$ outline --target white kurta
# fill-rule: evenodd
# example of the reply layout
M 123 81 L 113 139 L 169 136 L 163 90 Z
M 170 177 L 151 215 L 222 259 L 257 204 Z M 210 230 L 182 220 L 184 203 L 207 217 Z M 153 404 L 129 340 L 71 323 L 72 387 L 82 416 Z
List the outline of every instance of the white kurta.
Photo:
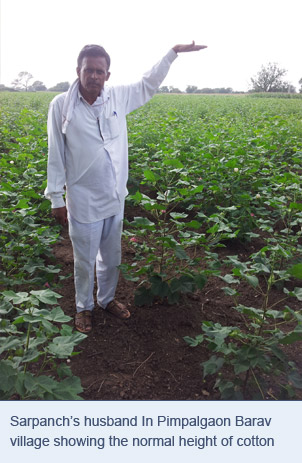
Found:
M 48 121 L 48 141 L 49 145 L 48 162 L 48 181 L 45 193 L 46 197 L 51 200 L 53 208 L 64 207 L 64 186 L 66 185 L 67 204 L 70 215 L 82 223 L 92 223 L 120 213 L 124 199 L 127 194 L 128 166 L 128 149 L 126 115 L 144 104 L 151 99 L 167 74 L 171 64 L 177 56 L 173 49 L 143 77 L 138 83 L 125 86 L 105 87 L 94 105 L 90 105 L 78 95 L 70 122 L 67 127 L 65 136 L 62 132 L 62 110 L 66 94 L 57 95 L 50 105 Z

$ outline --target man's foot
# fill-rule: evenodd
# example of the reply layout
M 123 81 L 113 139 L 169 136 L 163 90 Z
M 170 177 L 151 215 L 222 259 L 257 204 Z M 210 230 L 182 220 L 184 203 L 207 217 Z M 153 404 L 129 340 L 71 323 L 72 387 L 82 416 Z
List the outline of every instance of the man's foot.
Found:
M 124 304 L 121 303 L 115 300 L 112 300 L 107 306 L 105 310 L 110 313 L 114 315 L 118 318 L 123 319 L 127 319 L 130 317 L 130 313 Z
M 79 312 L 75 316 L 75 328 L 80 332 L 86 334 L 90 333 L 92 329 L 92 311 L 87 310 Z

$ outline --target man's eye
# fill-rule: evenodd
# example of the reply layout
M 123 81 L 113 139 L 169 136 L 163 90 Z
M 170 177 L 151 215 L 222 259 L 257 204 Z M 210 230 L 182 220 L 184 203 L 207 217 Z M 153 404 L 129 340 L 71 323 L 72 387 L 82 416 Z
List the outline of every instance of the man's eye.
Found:
M 102 70 L 96 70 L 88 68 L 89 69 L 85 69 L 86 74 L 93 74 L 95 71 L 97 75 L 103 75 L 104 73 L 104 71 Z

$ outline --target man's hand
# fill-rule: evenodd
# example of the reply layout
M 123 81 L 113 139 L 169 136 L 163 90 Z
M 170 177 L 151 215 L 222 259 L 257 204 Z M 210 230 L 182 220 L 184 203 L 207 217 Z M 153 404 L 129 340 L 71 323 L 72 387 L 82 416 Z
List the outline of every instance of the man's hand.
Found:
M 189 52 L 194 51 L 198 51 L 208 47 L 205 45 L 195 45 L 195 41 L 194 40 L 191 44 L 185 45 L 175 45 L 173 48 L 173 49 L 176 53 Z
M 52 215 L 60 225 L 65 226 L 66 226 L 68 222 L 67 215 L 67 210 L 65 206 L 63 207 L 57 208 L 53 208 L 52 211 Z

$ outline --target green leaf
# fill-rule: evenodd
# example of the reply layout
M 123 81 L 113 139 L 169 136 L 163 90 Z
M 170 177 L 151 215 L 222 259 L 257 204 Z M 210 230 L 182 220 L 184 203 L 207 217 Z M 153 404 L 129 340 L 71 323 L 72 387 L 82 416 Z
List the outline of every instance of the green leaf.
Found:
M 60 333 L 63 336 L 70 336 L 72 334 L 73 328 L 71 326 L 67 325 L 66 326 L 65 324 L 61 326 Z
M 83 387 L 82 389 L 80 378 L 79 378 L 75 376 L 70 376 L 62 381 L 58 382 L 55 387 L 53 391 L 54 399 L 59 400 L 83 400 L 77 395 L 83 392 Z
M 136 191 L 136 193 L 132 195 L 129 195 L 128 198 L 130 198 L 137 202 L 140 202 L 143 198 L 142 192 L 141 194 L 140 191 Z
M 180 169 L 181 169 L 185 166 L 177 159 L 165 159 L 163 162 L 164 165 L 171 166 Z
M 203 330 L 206 334 L 211 340 L 211 341 L 215 343 L 218 349 L 219 348 L 220 349 L 225 341 L 226 338 L 234 331 L 234 327 L 230 326 L 221 326 L 221 324 L 220 323 L 204 322 L 202 326 Z
M 45 211 L 49 210 L 50 206 L 49 200 L 45 200 L 43 201 L 39 204 L 39 208 L 41 211 Z
M 20 338 L 16 338 L 15 336 L 10 336 L 12 337 L 5 338 L 1 337 L 0 340 L 0 353 L 1 355 L 4 351 L 8 351 L 12 349 L 15 350 L 23 345 L 23 344 Z
M 178 259 L 184 260 L 189 259 L 188 255 L 186 253 L 183 248 L 179 245 L 178 245 L 176 246 L 175 247 L 175 251 L 174 249 L 175 255 Z
M 26 393 L 26 388 L 25 390 L 24 384 L 25 376 L 29 374 L 28 372 L 24 373 L 25 372 L 19 372 L 15 383 L 15 388 L 17 393 L 22 397 L 24 397 Z
M 6 392 L 11 391 L 14 386 L 18 374 L 17 370 L 4 360 L 0 360 L 0 390 Z
M 230 296 L 234 296 L 238 294 L 238 293 L 235 289 L 227 287 L 222 287 L 222 289 L 226 295 Z
M 6 315 L 10 313 L 13 309 L 13 305 L 10 302 L 6 301 L 2 301 L 0 305 L 0 315 Z
M 207 278 L 204 274 L 200 273 L 201 274 L 195 274 L 194 277 L 194 282 L 197 288 L 201 290 L 201 288 L 202 290 L 207 282 Z
M 220 370 L 224 363 L 224 359 L 221 357 L 217 357 L 214 355 L 215 356 L 211 356 L 209 360 L 206 361 L 201 364 L 203 368 L 203 376 L 204 378 L 208 375 L 217 373 Z
M 234 373 L 237 375 L 248 370 L 249 370 L 250 366 L 249 362 L 237 362 L 239 363 L 234 363 Z
M 64 363 L 62 363 L 58 366 L 57 371 L 57 373 L 60 379 L 61 378 L 68 377 L 72 376 L 72 371 L 70 367 Z
M 17 204 L 17 205 L 13 206 L 17 209 L 22 209 L 29 208 L 28 202 L 29 200 L 24 198 L 20 200 Z
M 241 275 L 247 280 L 249 284 L 255 288 L 258 286 L 259 286 L 259 281 L 257 277 L 252 275 L 248 275 L 242 272 L 241 271 Z
M 270 273 L 270 270 L 268 266 L 260 262 L 255 263 L 257 264 L 252 265 L 252 268 L 257 271 L 257 273 L 263 272 L 268 273 Z
M 293 331 L 288 334 L 279 341 L 282 344 L 288 345 L 289 344 L 293 344 L 293 343 L 298 341 L 302 341 L 302 330 L 298 331 Z
M 156 182 L 157 178 L 154 173 L 150 170 L 145 170 L 143 174 L 144 174 L 144 177 L 148 180 L 152 182 Z
M 180 297 L 180 293 L 178 292 L 174 292 L 174 294 L 171 290 L 168 295 L 168 302 L 170 305 L 177 304 L 178 304 Z
M 299 372 L 295 369 L 291 371 L 288 376 L 289 381 L 293 384 L 293 386 L 299 389 L 302 389 L 302 377 Z
M 37 390 L 37 392 L 38 396 L 42 398 L 47 398 L 47 396 L 45 397 L 45 393 L 47 393 L 52 394 L 52 393 L 56 386 L 56 381 L 51 377 L 43 375 L 40 376 L 32 378 L 35 386 L 35 390 Z
M 172 293 L 178 292 L 179 293 L 186 293 L 193 292 L 194 290 L 194 278 L 188 275 L 184 275 L 179 278 L 179 279 L 175 278 L 171 280 L 170 287 Z
M 170 215 L 172 218 L 178 220 L 178 219 L 182 219 L 188 217 L 188 214 L 179 212 L 171 212 Z
M 40 355 L 42 355 L 42 352 L 39 352 L 38 349 L 34 348 L 31 348 L 27 350 L 22 359 L 22 363 L 23 362 L 27 363 L 37 361 Z
M 53 354 L 59 358 L 65 358 L 71 356 L 73 351 L 74 347 L 87 337 L 85 334 L 79 333 L 75 333 L 69 336 L 58 336 L 53 339 L 52 343 L 50 343 L 48 347 L 48 351 Z
M 187 227 L 195 229 L 199 229 L 202 225 L 201 223 L 195 220 L 193 220 L 187 223 L 186 224 Z
M 162 278 L 158 276 L 154 276 L 150 278 L 151 288 L 151 290 L 153 294 L 162 298 L 166 297 L 169 293 L 169 286 L 166 281 L 162 281 Z
M 134 301 L 137 306 L 151 305 L 153 301 L 154 297 L 150 288 L 141 287 L 136 290 L 135 295 Z
M 68 322 L 73 319 L 69 316 L 65 315 L 62 309 L 58 306 L 51 310 L 51 311 L 49 316 L 45 317 L 46 318 L 54 322 L 63 323 Z
M 291 275 L 295 278 L 302 279 L 302 263 L 300 263 L 295 265 L 294 265 L 288 270 Z
M 35 390 L 37 386 L 35 378 L 31 373 L 27 372 L 27 373 L 24 377 L 24 379 L 23 384 L 25 389 L 31 393 Z
M 302 288 L 298 287 L 295 287 L 293 293 L 297 298 L 300 301 L 302 301 Z
M 196 194 L 203 191 L 204 187 L 204 185 L 199 185 L 199 186 L 193 189 L 193 191 L 192 189 L 190 193 L 192 194 Z
M 28 301 L 29 297 L 28 293 L 26 292 L 20 292 L 16 293 L 13 291 L 5 291 L 3 292 L 2 292 L 5 301 L 12 301 L 13 303 L 18 305 Z
M 226 400 L 243 400 L 243 396 L 241 392 L 236 390 L 235 387 L 235 383 L 231 381 L 219 379 L 216 381 L 215 388 L 218 387 L 219 390 L 221 395 L 221 399 Z
M 30 291 L 30 295 L 31 294 L 41 302 L 49 305 L 53 305 L 57 303 L 57 299 L 62 297 L 61 295 L 49 289 L 45 289 L 47 290 L 34 291 Z
M 144 217 L 134 217 L 134 219 L 131 223 L 132 226 L 136 226 L 142 228 L 154 229 L 155 228 L 155 224 L 148 219 Z
M 235 278 L 230 274 L 226 274 L 225 276 L 219 276 L 219 278 L 220 278 L 227 283 L 230 284 L 236 283 L 237 285 L 239 282 L 239 280 Z
M 262 321 L 263 319 L 263 310 L 254 308 L 255 307 L 248 307 L 240 304 L 234 308 L 239 312 L 249 316 L 249 318 L 254 319 L 256 318 L 257 320 Z
M 204 336 L 202 335 L 198 335 L 194 338 L 192 338 L 188 336 L 186 336 L 183 338 L 185 342 L 187 342 L 191 347 L 195 347 L 202 343 L 204 339 Z
M 49 321 L 45 319 L 42 319 L 41 321 L 43 328 L 44 326 L 45 331 L 48 335 L 52 335 L 58 333 L 59 331 L 59 329 Z
M 291 202 L 289 206 L 290 209 L 295 209 L 301 211 L 302 211 L 302 205 L 301 203 Z

